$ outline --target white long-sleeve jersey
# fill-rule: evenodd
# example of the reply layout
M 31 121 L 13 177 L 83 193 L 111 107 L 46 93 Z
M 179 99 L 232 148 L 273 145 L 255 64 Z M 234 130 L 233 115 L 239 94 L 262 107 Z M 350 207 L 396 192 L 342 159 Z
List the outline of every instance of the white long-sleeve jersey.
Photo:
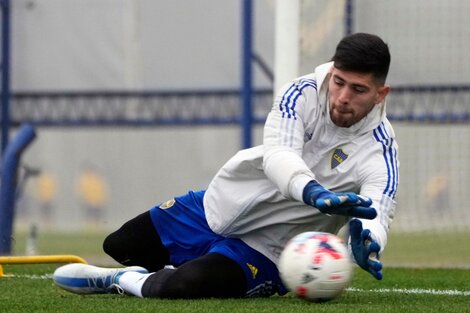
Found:
M 321 231 L 336 233 L 349 219 L 342 216 L 322 214 L 319 210 L 303 203 L 302 194 L 305 185 L 313 179 L 334 192 L 354 192 L 371 198 L 378 215 L 374 220 L 361 220 L 364 228 L 370 229 L 374 237 L 383 249 L 386 245 L 389 226 L 394 216 L 395 204 L 394 199 L 398 184 L 398 171 L 397 146 L 393 130 L 385 115 L 385 103 L 378 104 L 365 118 L 349 128 L 339 128 L 330 119 L 327 97 L 328 73 L 333 63 L 326 63 L 316 68 L 314 73 L 296 79 L 282 88 L 265 123 L 263 145 L 240 151 L 220 169 L 209 185 L 204 197 L 205 214 L 209 225 L 214 232 L 229 237 L 239 238 L 277 264 L 279 255 L 288 240 L 297 234 L 306 231 Z

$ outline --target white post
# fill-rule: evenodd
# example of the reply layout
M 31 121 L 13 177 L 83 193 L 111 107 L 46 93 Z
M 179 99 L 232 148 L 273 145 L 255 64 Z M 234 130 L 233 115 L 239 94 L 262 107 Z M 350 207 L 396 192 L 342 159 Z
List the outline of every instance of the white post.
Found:
M 275 37 L 274 66 L 274 92 L 276 93 L 279 88 L 290 80 L 298 76 L 299 70 L 299 14 L 300 0 L 276 0 L 275 27 Z

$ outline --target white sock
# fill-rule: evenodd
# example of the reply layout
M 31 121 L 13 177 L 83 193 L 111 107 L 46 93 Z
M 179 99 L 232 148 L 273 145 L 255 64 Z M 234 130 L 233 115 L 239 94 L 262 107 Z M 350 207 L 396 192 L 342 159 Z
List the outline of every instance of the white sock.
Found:
M 137 272 L 124 272 L 119 278 L 118 283 L 121 288 L 127 293 L 138 297 L 143 298 L 142 293 L 142 287 L 147 278 L 154 273 L 149 273 L 145 274 Z

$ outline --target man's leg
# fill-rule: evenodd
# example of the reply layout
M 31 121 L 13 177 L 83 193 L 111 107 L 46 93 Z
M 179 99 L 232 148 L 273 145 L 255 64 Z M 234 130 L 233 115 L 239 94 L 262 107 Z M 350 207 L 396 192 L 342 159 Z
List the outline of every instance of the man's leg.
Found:
M 163 269 L 147 277 L 142 287 L 141 291 L 142 297 L 175 298 L 234 298 L 246 296 L 247 287 L 245 275 L 241 267 L 234 261 L 227 257 L 217 253 L 211 253 L 185 263 L 176 269 Z M 121 286 L 127 284 L 122 280 L 125 280 L 125 275 L 122 275 L 120 282 Z
M 140 297 L 167 298 L 173 299 L 216 298 L 238 298 L 246 295 L 247 285 L 244 272 L 238 263 L 218 253 L 211 253 L 185 263 L 176 269 L 164 268 L 155 273 L 149 273 L 143 268 L 137 266 L 122 268 L 104 268 L 86 264 L 76 263 L 64 265 L 55 270 L 53 277 L 54 282 L 60 287 L 73 293 L 80 294 L 107 293 L 125 293 Z
M 164 246 L 158 234 L 155 229 L 150 216 L 150 211 L 141 214 L 127 222 L 120 228 L 116 231 L 110 234 L 103 242 L 103 250 L 115 260 L 121 264 L 127 266 L 137 265 L 145 268 L 150 272 L 154 272 L 159 270 L 169 263 L 169 252 Z

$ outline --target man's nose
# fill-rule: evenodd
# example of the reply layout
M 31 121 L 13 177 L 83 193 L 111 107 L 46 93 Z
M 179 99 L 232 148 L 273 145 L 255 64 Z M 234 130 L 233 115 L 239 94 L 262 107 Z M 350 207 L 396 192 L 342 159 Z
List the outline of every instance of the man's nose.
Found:
M 341 89 L 340 92 L 338 99 L 338 100 L 341 104 L 345 104 L 349 103 L 351 94 L 348 88 L 346 87 L 345 87 Z

